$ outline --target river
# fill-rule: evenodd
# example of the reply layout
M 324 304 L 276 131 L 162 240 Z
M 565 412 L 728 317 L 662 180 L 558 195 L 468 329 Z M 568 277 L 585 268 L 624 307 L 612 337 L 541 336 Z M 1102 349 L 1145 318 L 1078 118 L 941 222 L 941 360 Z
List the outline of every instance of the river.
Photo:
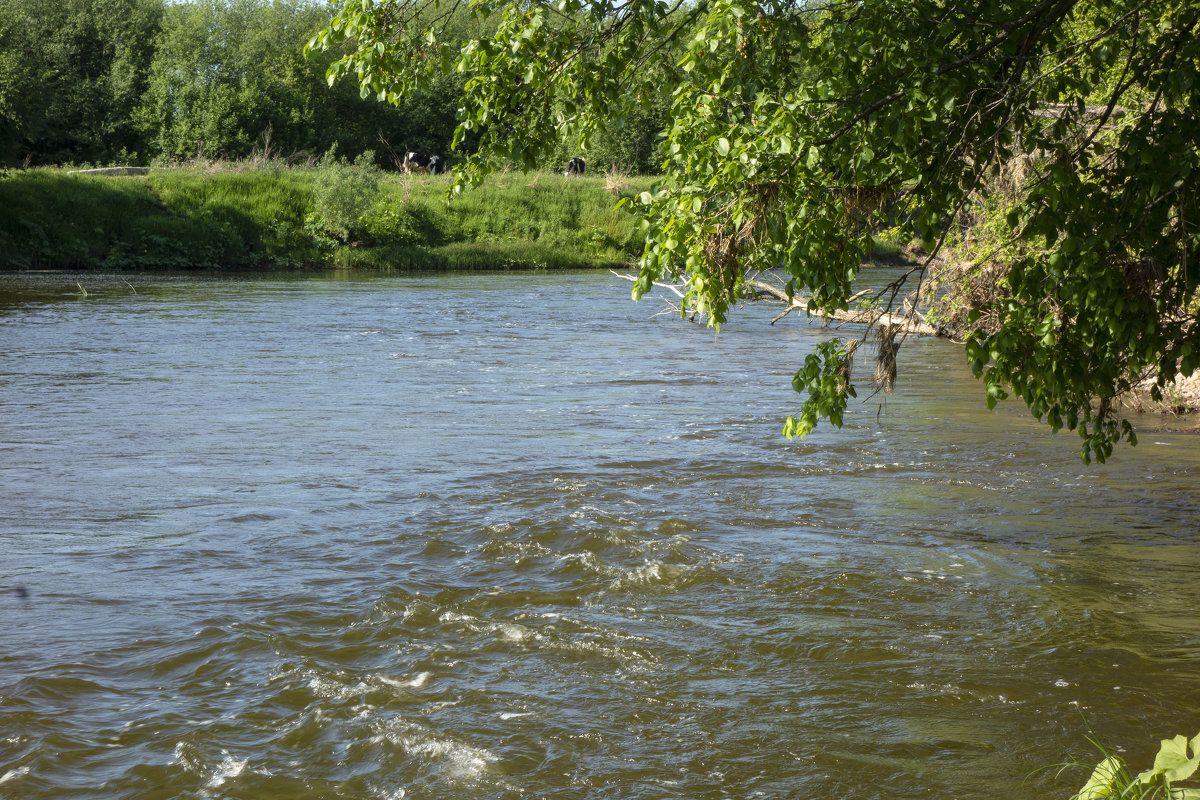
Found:
M 1057 775 L 1056 763 L 1099 760 L 1088 732 L 1146 767 L 1159 738 L 1200 731 L 1200 440 L 1138 418 L 1142 441 L 1102 466 L 1081 464 L 1075 434 L 1052 435 L 1011 401 L 989 413 L 957 347 L 944 341 L 910 341 L 901 351 L 898 391 L 874 397 L 865 385 L 840 431 L 823 424 L 803 442 L 780 436 L 783 419 L 799 407 L 789 376 L 830 331 L 750 305 L 718 333 L 662 312 L 662 298 L 629 301 L 629 284 L 607 273 L 429 276 L 194 277 L 5 275 L 0 287 L 0 798 L 255 798 L 742 800 L 746 798 L 1066 798 L 1086 780 L 1085 769 Z

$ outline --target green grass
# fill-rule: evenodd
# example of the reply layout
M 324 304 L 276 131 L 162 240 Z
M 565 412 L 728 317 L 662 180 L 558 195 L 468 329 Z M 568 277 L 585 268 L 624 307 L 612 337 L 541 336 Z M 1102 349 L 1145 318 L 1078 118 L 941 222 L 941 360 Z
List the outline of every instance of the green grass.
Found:
M 314 204 L 314 185 L 326 167 L 207 165 L 154 169 L 146 176 L 103 177 L 76 175 L 53 169 L 12 171 L 0 177 L 0 268 L 140 269 L 341 267 L 406 270 L 442 269 L 585 268 L 628 264 L 641 250 L 641 233 L 634 215 L 613 208 L 619 196 L 635 194 L 650 186 L 650 178 L 626 178 L 620 186 L 602 177 L 567 179 L 557 174 L 495 174 L 482 186 L 447 201 L 448 176 L 384 175 L 369 211 L 349 234 L 334 235 Z
M 910 242 L 901 238 L 897 229 L 891 228 L 873 232 L 873 243 L 869 255 L 870 260 L 888 263 L 901 263 L 907 261 L 905 253 L 907 246 Z
M 83 268 L 94 263 L 97 255 L 106 252 L 114 241 L 127 241 L 136 238 L 139 223 L 158 214 L 159 203 L 153 191 L 144 181 L 67 175 L 61 171 L 32 170 L 12 174 L 0 179 L 0 266 L 8 268 L 35 267 Z

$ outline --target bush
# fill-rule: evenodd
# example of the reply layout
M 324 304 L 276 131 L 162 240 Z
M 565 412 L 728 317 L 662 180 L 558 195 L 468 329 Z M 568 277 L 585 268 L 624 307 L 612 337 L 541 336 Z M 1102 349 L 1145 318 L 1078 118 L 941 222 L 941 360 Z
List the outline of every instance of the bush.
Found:
M 440 210 L 423 196 L 404 203 L 401 199 L 390 199 L 377 203 L 369 217 L 364 220 L 365 233 L 374 241 L 403 246 L 424 246 L 435 247 L 446 243 L 454 235 L 444 210 Z
M 364 232 L 364 220 L 373 208 L 379 189 L 380 171 L 374 163 L 374 153 L 366 150 L 352 164 L 338 158 L 332 151 L 320 162 L 313 183 L 313 191 L 316 220 L 327 232 L 343 242 L 348 241 L 355 235 Z

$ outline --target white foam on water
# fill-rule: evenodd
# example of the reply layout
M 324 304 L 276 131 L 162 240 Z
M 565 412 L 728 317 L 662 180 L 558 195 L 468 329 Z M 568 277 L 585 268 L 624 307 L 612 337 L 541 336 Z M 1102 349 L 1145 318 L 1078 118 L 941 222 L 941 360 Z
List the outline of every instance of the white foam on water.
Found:
M 539 637 L 524 626 L 513 623 L 497 623 L 494 628 L 501 638 L 509 641 L 518 642 L 526 641 Z
M 606 564 L 592 551 L 581 551 L 583 552 L 567 553 L 558 557 L 557 562 L 567 565 L 577 564 L 584 569 L 605 576 L 612 574 L 615 570 L 610 566 Z
M 226 781 L 243 773 L 248 763 L 247 759 L 238 759 L 225 750 L 221 750 L 222 760 L 213 767 L 206 766 L 204 759 L 197 751 L 194 745 L 184 741 L 178 741 L 174 749 L 172 763 L 177 763 L 186 771 L 201 776 L 208 776 L 203 789 L 217 789 L 224 785 Z
M 677 582 L 694 569 L 693 567 L 670 565 L 657 561 L 648 561 L 640 567 L 628 571 L 611 582 L 610 587 L 616 591 L 633 588 L 647 588 L 662 585 L 670 585 Z
M 638 583 L 644 583 L 655 582 L 664 578 L 665 565 L 659 562 L 648 562 L 641 567 L 629 573 L 627 577 L 631 582 Z
M 1025 701 L 1012 699 L 1003 694 L 998 694 L 986 691 L 971 689 L 965 689 L 955 684 L 948 684 L 938 685 L 919 682 L 909 683 L 906 688 L 929 692 L 958 699 L 972 699 L 986 704 L 1023 705 Z
M 407 797 L 407 793 L 404 788 L 388 789 L 377 789 L 373 788 L 373 791 L 380 800 L 403 800 Z
M 342 682 L 320 676 L 315 674 L 310 680 L 308 686 L 317 696 L 328 699 L 347 699 L 364 693 L 369 687 L 364 683 L 360 682 L 352 686 Z
M 531 631 L 526 627 L 517 623 L 503 622 L 488 622 L 474 616 L 452 611 L 445 611 L 440 616 L 438 620 L 445 624 L 457 623 L 470 632 L 476 634 L 495 634 L 501 639 L 512 642 L 523 642 L 542 639 L 541 635 Z
M 373 741 L 386 741 L 403 749 L 406 754 L 429 761 L 434 770 L 442 777 L 457 783 L 475 783 L 484 779 L 491 770 L 492 765 L 499 761 L 499 757 L 486 749 L 472 746 L 441 735 L 422 725 L 401 720 L 391 720 L 386 724 L 387 730 L 374 737 Z
M 222 750 L 223 759 L 215 768 L 212 775 L 206 784 L 206 788 L 217 788 L 223 785 L 225 781 L 241 774 L 247 765 L 247 759 L 236 759 L 226 751 Z
M 307 686 L 317 695 L 324 698 L 336 697 L 340 692 L 341 686 L 334 681 L 314 675 L 310 679 Z
M 412 742 L 406 748 L 410 754 L 418 755 L 441 762 L 441 770 L 444 775 L 456 781 L 466 782 L 479 780 L 488 770 L 490 765 L 498 761 L 498 757 L 489 751 L 445 739 L 430 739 L 422 742 Z
M 173 752 L 174 757 L 172 763 L 178 763 L 186 770 L 190 772 L 198 773 L 202 771 L 203 765 L 200 759 L 192 752 L 193 748 L 187 743 L 183 741 L 178 741 Z
M 575 639 L 553 642 L 548 645 L 550 649 L 563 651 L 577 658 L 593 659 L 598 658 L 610 660 L 620 664 L 622 670 L 629 672 L 644 672 L 652 670 L 660 666 L 660 662 L 652 654 L 591 639 Z
M 535 712 L 504 712 L 499 715 L 500 720 L 505 721 L 516 718 L 531 716 L 533 716 Z
M 445 611 L 439 617 L 439 621 L 445 624 L 455 622 L 462 623 L 471 630 L 477 630 L 477 624 L 478 620 L 475 617 L 457 612 L 449 611 Z
M 29 774 L 31 768 L 29 764 L 22 767 L 10 770 L 0 777 L 0 784 L 3 784 L 12 779 Z

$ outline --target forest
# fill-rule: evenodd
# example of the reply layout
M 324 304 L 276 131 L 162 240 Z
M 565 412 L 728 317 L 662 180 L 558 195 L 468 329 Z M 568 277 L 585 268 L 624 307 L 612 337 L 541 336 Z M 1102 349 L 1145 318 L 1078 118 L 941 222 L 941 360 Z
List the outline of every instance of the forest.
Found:
M 306 51 L 305 44 L 329 22 L 335 10 L 329 3 L 281 0 L 0 0 L 0 166 L 11 168 L 53 165 L 93 166 L 169 164 L 199 157 L 237 160 L 263 153 L 297 163 L 311 163 L 333 150 L 352 161 L 369 150 L 380 168 L 395 168 L 406 151 L 433 153 L 452 164 L 472 143 L 450 150 L 464 77 L 450 74 L 391 104 L 366 95 L 352 78 L 329 82 L 325 72 L 348 48 Z M 645 174 L 659 171 L 653 147 L 669 99 L 664 91 L 627 120 L 624 129 L 596 140 L 587 157 L 593 171 L 616 166 L 626 172 Z M 481 33 L 482 22 L 464 11 L 457 14 L 456 34 L 462 43 Z M 548 168 L 558 168 L 576 153 L 563 150 L 546 159 Z

